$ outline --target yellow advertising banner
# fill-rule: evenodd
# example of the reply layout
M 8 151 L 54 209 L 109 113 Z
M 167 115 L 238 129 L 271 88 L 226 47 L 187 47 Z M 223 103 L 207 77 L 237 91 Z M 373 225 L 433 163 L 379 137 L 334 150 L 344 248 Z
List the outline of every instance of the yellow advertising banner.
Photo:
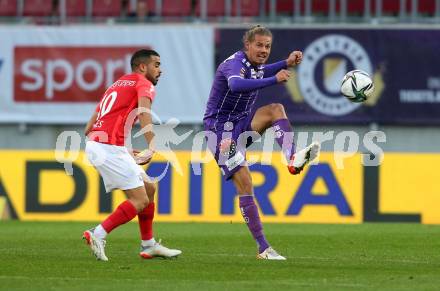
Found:
M 379 197 L 380 212 L 385 213 L 397 213 L 417 214 L 421 215 L 421 222 L 428 224 L 440 224 L 440 172 L 439 168 L 440 160 L 440 154 L 402 153 L 386 153 L 384 163 L 380 166 Z
M 361 154 L 345 157 L 342 164 L 335 162 L 336 156 L 332 153 L 322 153 L 318 164 L 308 166 L 301 175 L 291 176 L 282 162 L 280 153 L 270 155 L 269 163 L 257 163 L 250 166 L 256 196 L 262 220 L 266 222 L 351 223 L 360 223 L 364 221 L 410 221 L 428 223 L 440 223 L 440 171 L 434 170 L 440 159 L 440 155 L 386 153 L 383 162 L 379 167 L 363 167 Z M 9 205 L 9 213 L 22 220 L 83 221 L 101 221 L 125 198 L 121 190 L 106 193 L 98 173 L 87 161 L 83 152 L 70 164 L 58 163 L 54 151 L 0 151 L 0 206 Z M 238 206 L 238 199 L 232 182 L 224 180 L 214 160 L 206 162 L 206 153 L 196 155 L 188 151 L 175 152 L 173 164 L 168 163 L 170 154 L 160 152 L 145 170 L 150 177 L 158 177 L 156 199 L 156 221 L 184 222 L 241 222 L 242 218 Z M 262 152 L 249 152 L 247 157 L 261 159 Z M 69 175 L 65 168 L 73 170 L 73 175 Z M 425 165 L 422 169 L 411 165 Z

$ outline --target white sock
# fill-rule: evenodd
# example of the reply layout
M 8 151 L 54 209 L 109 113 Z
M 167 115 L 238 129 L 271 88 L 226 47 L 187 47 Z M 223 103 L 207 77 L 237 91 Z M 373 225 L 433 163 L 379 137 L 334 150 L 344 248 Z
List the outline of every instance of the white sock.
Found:
M 104 228 L 103 228 L 101 224 L 99 224 L 94 230 L 94 234 L 97 238 L 101 239 L 105 239 L 107 235 L 107 233 Z
M 156 242 L 154 238 L 153 238 L 149 240 L 143 240 L 141 241 L 141 245 L 144 247 L 149 247 L 153 246 Z

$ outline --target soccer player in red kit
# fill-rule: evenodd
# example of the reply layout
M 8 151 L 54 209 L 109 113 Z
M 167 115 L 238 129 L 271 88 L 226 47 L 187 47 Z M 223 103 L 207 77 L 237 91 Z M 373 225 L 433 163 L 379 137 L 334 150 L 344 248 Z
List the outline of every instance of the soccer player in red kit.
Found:
M 148 163 L 154 154 L 154 134 L 152 130 L 143 133 L 149 148 L 141 152 L 128 150 L 125 146 L 125 139 L 130 133 L 134 123 L 138 118 L 142 128 L 152 127 L 151 106 L 155 96 L 155 87 L 161 74 L 160 63 L 160 56 L 156 51 L 143 49 L 134 53 L 131 59 L 132 73 L 122 77 L 112 84 L 106 91 L 85 129 L 85 133 L 88 138 L 85 151 L 88 158 L 101 175 L 105 184 L 106 192 L 116 189 L 122 189 L 128 199 L 120 204 L 113 213 L 106 218 L 101 224 L 83 233 L 84 238 L 98 260 L 108 261 L 105 251 L 106 236 L 115 228 L 130 221 L 136 216 L 138 216 L 141 238 L 141 247 L 140 256 L 149 259 L 157 256 L 164 257 L 174 257 L 179 255 L 182 251 L 167 248 L 154 240 L 152 226 L 155 208 L 154 199 L 155 188 L 154 184 L 150 183 L 145 172 L 140 165 Z

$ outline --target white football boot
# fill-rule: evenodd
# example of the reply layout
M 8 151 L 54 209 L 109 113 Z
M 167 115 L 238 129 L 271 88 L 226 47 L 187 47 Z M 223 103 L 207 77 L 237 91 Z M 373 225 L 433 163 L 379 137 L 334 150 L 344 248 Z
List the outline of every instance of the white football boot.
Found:
M 90 248 L 95 256 L 97 260 L 105 261 L 109 261 L 106 255 L 104 250 L 105 248 L 106 242 L 104 239 L 100 239 L 95 236 L 93 232 L 93 229 L 89 230 L 88 230 L 83 233 L 83 239 L 85 239 L 87 244 Z
M 275 260 L 286 260 L 286 258 L 278 254 L 272 247 L 268 247 L 261 253 L 257 255 L 257 259 Z
M 161 240 L 158 241 L 160 242 L 155 242 L 153 246 L 149 246 L 145 247 L 141 245 L 141 250 L 139 254 L 142 258 L 147 259 L 151 259 L 155 257 L 172 258 L 176 257 L 182 253 L 182 251 L 180 250 L 174 249 L 170 249 L 162 245 L 161 244 Z
M 300 173 L 307 164 L 317 158 L 319 154 L 320 150 L 320 144 L 317 142 L 312 142 L 311 144 L 302 150 L 293 154 L 288 165 L 288 169 L 291 174 L 295 175 Z

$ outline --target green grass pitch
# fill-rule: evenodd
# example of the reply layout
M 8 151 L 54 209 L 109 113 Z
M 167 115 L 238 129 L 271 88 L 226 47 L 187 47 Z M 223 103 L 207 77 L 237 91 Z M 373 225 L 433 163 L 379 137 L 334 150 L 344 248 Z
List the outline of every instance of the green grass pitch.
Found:
M 164 245 L 182 249 L 183 253 L 178 259 L 168 260 L 161 259 L 143 260 L 138 257 L 139 239 L 137 224 L 131 223 L 118 228 L 108 237 L 106 249 L 110 262 L 97 262 L 81 239 L 82 231 L 94 225 L 94 223 L 68 223 L 0 221 L 0 290 L 224 290 L 422 290 L 438 290 L 440 286 L 440 226 L 429 226 L 417 224 L 371 224 L 349 225 L 287 224 L 266 224 L 265 229 L 267 237 L 276 250 L 287 257 L 288 261 L 263 261 L 255 259 L 256 248 L 245 224 L 156 223 L 156 238 L 162 238 Z

